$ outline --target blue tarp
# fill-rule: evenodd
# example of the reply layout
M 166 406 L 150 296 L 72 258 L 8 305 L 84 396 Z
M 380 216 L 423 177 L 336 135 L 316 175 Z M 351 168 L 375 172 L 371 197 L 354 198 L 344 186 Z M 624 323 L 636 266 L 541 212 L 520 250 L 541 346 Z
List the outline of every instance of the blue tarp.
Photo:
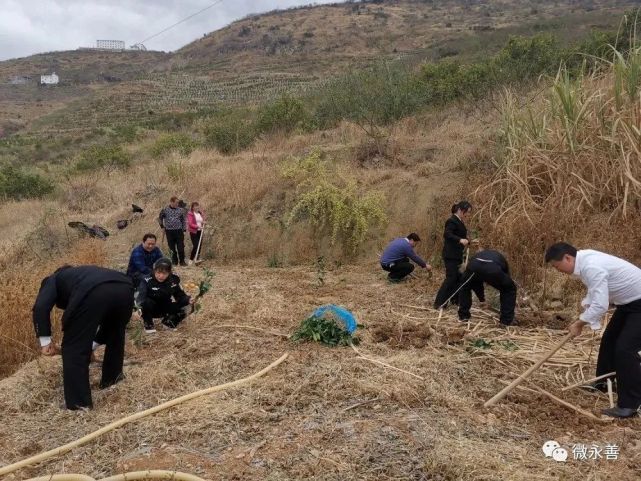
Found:
M 357 321 L 350 311 L 340 306 L 330 304 L 319 307 L 311 314 L 316 317 L 329 317 L 342 322 L 347 332 L 351 335 L 357 328 Z

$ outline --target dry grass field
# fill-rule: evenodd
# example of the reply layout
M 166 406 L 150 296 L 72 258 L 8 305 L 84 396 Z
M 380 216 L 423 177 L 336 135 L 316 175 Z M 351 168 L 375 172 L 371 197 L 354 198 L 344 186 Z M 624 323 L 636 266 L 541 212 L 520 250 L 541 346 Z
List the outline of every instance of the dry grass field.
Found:
M 207 480 L 418 480 L 424 481 L 637 480 L 641 471 L 641 432 L 638 419 L 604 422 L 598 412 L 610 404 L 606 395 L 561 388 L 593 376 L 601 333 L 586 333 L 566 345 L 528 381 L 491 409 L 482 404 L 552 348 L 578 313 L 581 285 L 543 266 L 543 248 L 552 241 L 569 240 L 581 248 L 599 248 L 639 263 L 641 175 L 639 146 L 641 48 L 631 53 L 587 75 L 544 77 L 524 87 L 494 89 L 482 101 L 465 98 L 425 108 L 379 126 L 341 120 L 329 128 L 262 131 L 248 147 L 223 154 L 204 141 L 204 119 L 165 131 L 138 126 L 129 140 L 119 139 L 116 151 L 125 164 L 95 163 L 82 170 L 80 160 L 93 160 L 106 150 L 88 150 L 80 138 L 70 138 L 60 156 L 34 165 L 33 171 L 55 180 L 56 190 L 39 200 L 2 201 L 0 213 L 0 468 L 79 438 L 114 421 L 191 392 L 249 376 L 288 352 L 288 359 L 249 385 L 202 397 L 111 431 L 83 446 L 1 478 L 19 481 L 59 473 L 82 473 L 98 479 L 118 473 L 153 468 L 188 472 Z M 86 105 L 100 105 L 118 117 L 132 98 L 161 100 L 143 89 L 155 81 L 182 102 L 185 93 L 176 87 L 188 74 L 202 79 L 202 69 L 224 69 L 228 60 L 243 69 L 273 67 L 273 72 L 314 77 L 305 58 L 336 59 L 336 73 L 363 51 L 362 58 L 390 53 L 388 40 L 363 44 L 358 34 L 342 49 L 330 47 L 356 28 L 373 35 L 384 27 L 405 53 L 443 39 L 444 48 L 485 20 L 504 32 L 533 16 L 550 23 L 566 14 L 585 26 L 624 8 L 629 2 L 563 2 L 445 3 L 390 1 L 381 6 L 372 4 L 316 7 L 246 18 L 163 59 L 162 78 L 85 87 L 102 91 L 89 102 L 67 103 L 67 94 L 41 101 L 44 118 L 24 117 L 23 124 L 49 129 L 48 120 L 83 122 L 91 132 L 100 120 Z M 98 391 L 99 364 L 91 366 L 95 410 L 67 412 L 63 405 L 61 359 L 40 357 L 31 320 L 31 308 L 42 278 L 62 264 L 94 264 L 124 270 L 131 250 L 146 232 L 154 232 L 165 251 L 156 215 L 172 195 L 200 203 L 207 217 L 202 267 L 214 271 L 213 288 L 202 300 L 202 308 L 176 330 L 147 335 L 135 321 L 127 331 L 125 381 Z M 518 327 L 498 327 L 495 292 L 488 294 L 489 307 L 473 310 L 471 322 L 460 323 L 452 309 L 441 314 L 430 308 L 443 275 L 440 258 L 442 229 L 452 203 L 466 197 L 475 205 L 468 227 L 485 245 L 505 252 L 519 286 Z M 331 302 L 352 310 L 360 322 L 358 350 L 297 343 L 287 339 L 314 308 Z M 389 284 L 377 256 L 391 238 L 414 231 L 423 237 L 417 252 L 435 266 L 433 275 L 420 271 L 401 284 Z M 349 243 L 362 223 L 347 221 L 331 243 L 334 211 L 320 222 L 314 222 L 335 198 L 356 200 L 347 205 L 369 222 L 355 246 Z M 618 459 L 573 459 L 573 445 L 619 446 Z M 72 221 L 101 225 L 111 232 L 105 241 L 85 238 L 67 224 Z M 541 446 L 554 439 L 571 453 L 565 464 L 544 457 Z M 370 220 L 356 201 L 374 198 L 385 219 Z M 292 216 L 302 200 L 330 191 L 302 217 Z M 205 273 L 200 267 L 177 268 L 184 282 L 198 282 Z M 99 142 L 128 135 L 115 119 Z M 269 38 L 289 35 L 274 52 L 264 51 L 265 29 Z M 59 311 L 54 311 L 55 339 L 60 341 Z M 423 12 L 428 28 L 421 34 L 417 12 Z M 14 106 L 0 102 L 2 112 L 18 112 Z M 132 215 L 131 203 L 144 207 L 141 215 Z M 122 218 L 131 222 L 124 230 L 115 227 Z M 564 407 L 539 389 L 566 401 Z M 316 18 L 314 34 L 305 14 Z M 220 53 L 221 65 L 207 63 Z M 284 50 L 289 41 L 301 49 Z
M 482 404 L 565 335 L 561 322 L 539 318 L 524 307 L 519 314 L 524 326 L 502 331 L 491 311 L 475 311 L 471 323 L 461 325 L 449 311 L 442 319 L 429 307 L 439 281 L 421 276 L 399 285 L 389 285 L 374 262 L 329 270 L 322 288 L 317 286 L 315 270 L 306 267 L 271 269 L 254 264 L 206 265 L 216 271 L 214 290 L 204 298 L 203 310 L 192 317 L 176 332 L 163 331 L 140 338 L 134 326 L 130 331 L 127 352 L 126 381 L 104 391 L 94 390 L 95 410 L 86 413 L 62 411 L 60 359 L 39 359 L 26 364 L 15 375 L 0 382 L 0 461 L 9 463 L 74 440 L 114 420 L 184 394 L 252 374 L 289 351 L 290 357 L 266 376 L 247 386 L 200 398 L 116 430 L 72 451 L 5 479 L 21 479 L 53 473 L 86 473 L 98 478 L 121 472 L 154 468 L 189 472 L 208 480 L 286 480 L 293 479 L 340 480 L 542 480 L 555 479 L 636 480 L 641 466 L 641 438 L 637 421 L 602 423 L 563 408 L 536 392 L 517 390 L 496 406 L 486 410 Z M 352 349 L 293 343 L 272 333 L 291 334 L 299 322 L 317 306 L 335 302 L 352 310 L 363 325 L 359 353 L 407 372 L 400 372 L 362 359 Z M 539 386 L 592 413 L 607 406 L 607 397 L 576 390 L 560 394 L 560 388 L 593 371 L 598 339 L 587 333 L 558 353 L 525 387 Z M 617 444 L 620 448 L 619 460 L 557 462 L 545 458 L 540 446 L 552 438 L 570 450 L 573 444 Z M 198 280 L 200 272 L 185 267 L 182 278 Z M 92 384 L 98 382 L 99 366 L 92 367 Z

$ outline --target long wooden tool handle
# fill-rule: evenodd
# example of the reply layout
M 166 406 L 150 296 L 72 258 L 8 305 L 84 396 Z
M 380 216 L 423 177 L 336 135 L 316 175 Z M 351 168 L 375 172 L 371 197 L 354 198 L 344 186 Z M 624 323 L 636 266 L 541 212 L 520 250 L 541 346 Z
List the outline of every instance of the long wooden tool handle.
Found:
M 561 341 L 552 348 L 550 352 L 545 355 L 545 356 L 523 373 L 516 379 L 484 404 L 484 407 L 489 407 L 495 404 L 515 388 L 543 364 L 548 360 L 571 339 L 574 337 L 572 333 L 568 333 Z

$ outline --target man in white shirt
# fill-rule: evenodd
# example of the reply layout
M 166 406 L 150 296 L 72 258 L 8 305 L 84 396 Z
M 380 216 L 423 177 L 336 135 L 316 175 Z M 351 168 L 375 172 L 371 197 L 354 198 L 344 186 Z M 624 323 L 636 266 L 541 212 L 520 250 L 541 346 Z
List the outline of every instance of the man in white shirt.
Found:
M 610 303 L 615 305 L 616 309 L 602 336 L 597 363 L 597 376 L 616 371 L 618 399 L 617 406 L 603 411 L 608 416 L 622 418 L 634 416 L 641 405 L 641 329 L 641 269 L 622 259 L 594 250 L 579 250 L 567 243 L 557 243 L 548 248 L 544 259 L 560 272 L 579 277 L 588 289 L 587 295 L 581 303 L 584 309 L 578 320 L 569 326 L 569 331 L 575 336 L 579 335 L 585 325 L 589 325 L 593 331 L 601 328 L 601 319 L 607 311 Z

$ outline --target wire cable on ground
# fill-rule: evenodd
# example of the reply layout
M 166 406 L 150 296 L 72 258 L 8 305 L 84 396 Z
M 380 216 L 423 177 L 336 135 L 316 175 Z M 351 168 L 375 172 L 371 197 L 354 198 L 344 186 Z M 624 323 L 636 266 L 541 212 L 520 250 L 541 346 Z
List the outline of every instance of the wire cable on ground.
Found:
M 246 384 L 262 376 L 280 364 L 289 356 L 287 352 L 278 359 L 265 368 L 250 376 L 245 378 L 204 389 L 179 397 L 156 406 L 134 414 L 113 422 L 106 426 L 75 441 L 66 444 L 62 446 L 31 457 L 26 459 L 0 468 L 0 475 L 5 475 L 27 466 L 37 463 L 69 451 L 121 426 L 158 412 L 201 396 L 224 390 Z M 76 480 L 81 481 L 81 477 Z
M 161 470 L 147 470 L 134 472 L 124 473 L 106 478 L 96 479 L 89 476 L 77 474 L 61 474 L 32 478 L 26 481 L 127 481 L 150 480 L 194 481 L 206 481 L 196 476 L 181 472 Z

